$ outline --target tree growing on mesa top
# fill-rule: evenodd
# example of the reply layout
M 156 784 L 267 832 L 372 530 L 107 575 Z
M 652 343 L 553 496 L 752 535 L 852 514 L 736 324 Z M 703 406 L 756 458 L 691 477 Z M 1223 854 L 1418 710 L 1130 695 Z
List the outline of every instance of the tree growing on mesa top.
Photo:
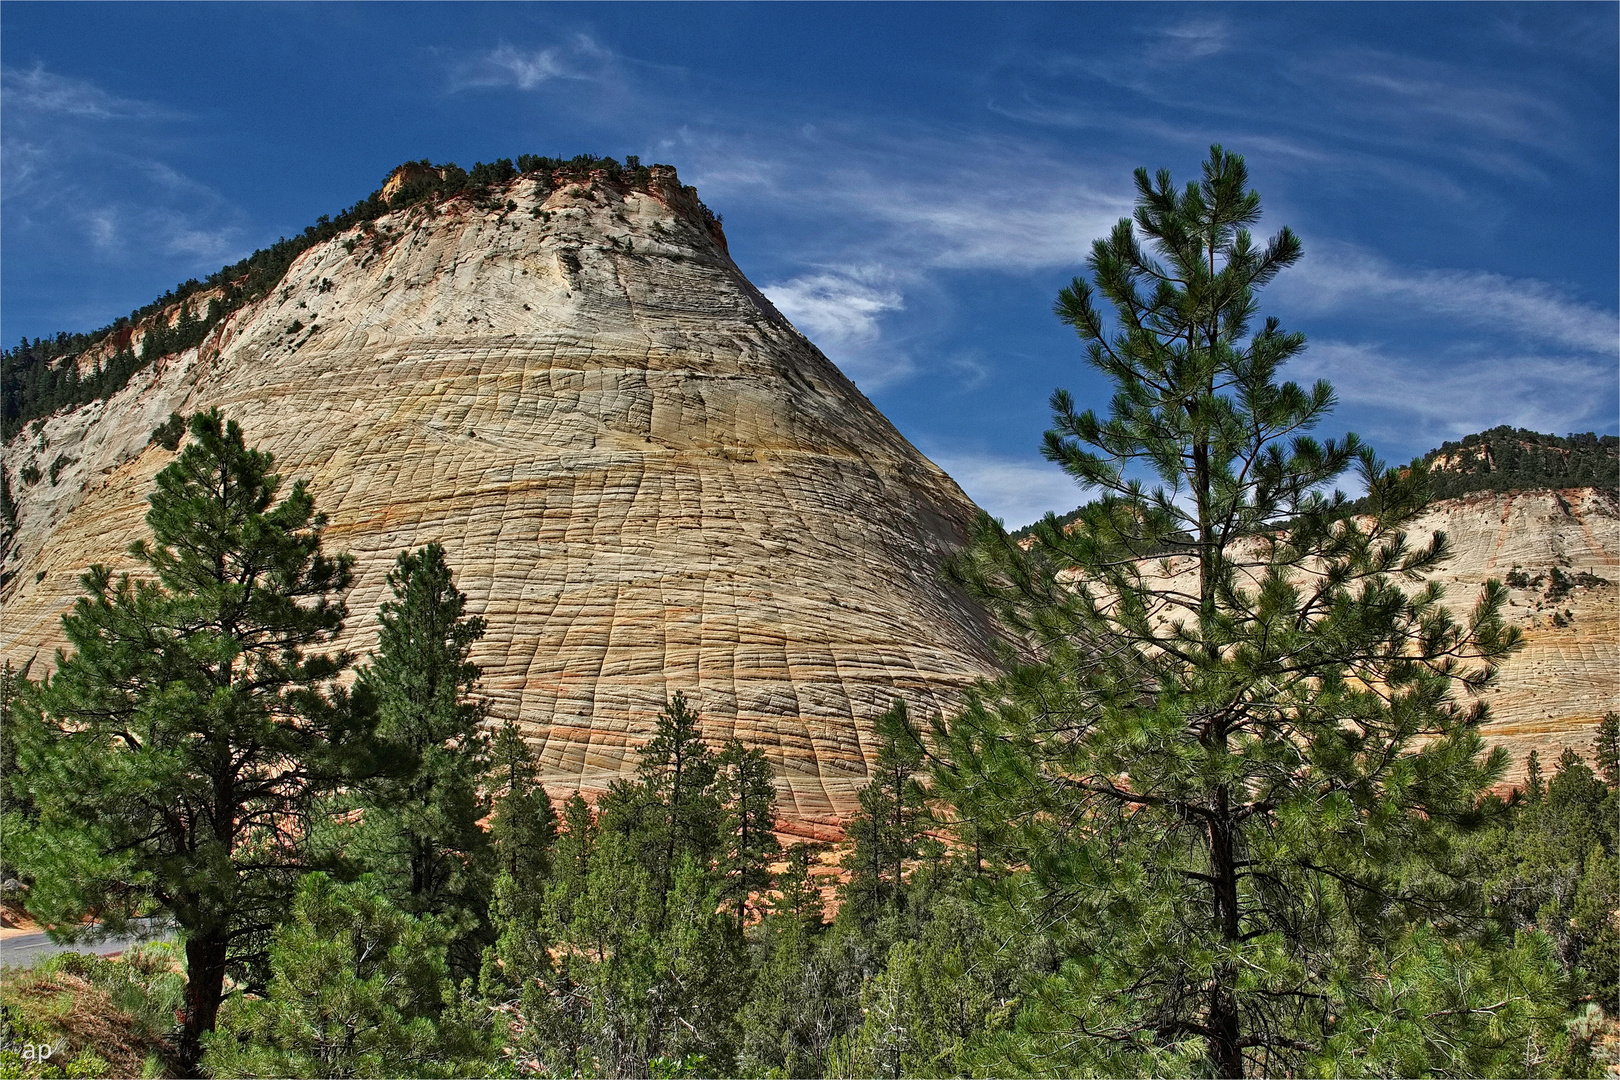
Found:
M 359 855 L 390 887 L 390 899 L 409 915 L 433 914 L 451 931 L 450 968 L 460 979 L 477 975 L 483 946 L 495 941 L 487 913 L 496 869 L 492 841 L 479 822 L 489 813 L 490 801 L 481 791 L 488 766 L 488 738 L 479 730 L 485 708 L 470 697 L 481 672 L 469 654 L 486 629 L 482 617 L 464 615 L 466 598 L 454 585 L 441 545 L 433 543 L 415 552 L 401 552 L 387 578 L 394 596 L 379 609 L 380 640 L 373 662 L 359 671 L 357 691 L 376 703 L 378 741 L 389 757 L 388 767 L 364 785 L 365 807 L 360 833 Z
M 1448 554 L 1442 534 L 1414 542 L 1402 531 L 1422 506 L 1422 473 L 1386 470 L 1354 436 L 1322 443 L 1308 436 L 1335 404 L 1330 385 L 1282 382 L 1279 370 L 1306 345 L 1271 317 L 1257 325 L 1257 291 L 1301 257 L 1301 243 L 1287 228 L 1262 244 L 1248 230 L 1261 216 L 1242 158 L 1213 147 L 1201 181 L 1176 189 L 1167 173 L 1136 172 L 1137 210 L 1091 249 L 1091 277 L 1062 290 L 1055 311 L 1087 344 L 1087 358 L 1116 388 L 1107 416 L 1079 410 L 1068 392 L 1056 391 L 1044 454 L 1099 495 L 1069 532 L 1048 517 L 1025 552 L 985 517 L 955 571 L 1023 639 L 1027 652 L 934 731 L 933 787 L 952 804 L 964 840 L 1007 880 L 1002 895 L 1052 938 L 1066 961 L 1027 996 L 1015 1028 L 987 1046 L 992 1072 L 1143 1074 L 1397 1073 L 1414 1065 L 1454 1071 L 1536 1068 L 1527 1033 L 1553 1039 L 1547 950 L 1526 945 L 1525 972 L 1494 961 L 1478 892 L 1454 868 L 1453 834 L 1476 819 L 1479 792 L 1502 774 L 1503 754 L 1482 755 L 1483 705 L 1458 699 L 1481 689 L 1518 639 L 1498 618 L 1504 590 L 1493 581 L 1463 622 L 1446 612 L 1439 586 L 1418 581 Z M 1384 975 L 1392 964 L 1433 993 L 1416 1015 L 1390 1016 Z M 1322 492 L 1353 469 L 1370 492 L 1366 517 L 1347 519 L 1343 494 Z
M 184 934 L 187 980 L 181 1055 L 195 1067 L 201 1034 L 213 1028 L 227 973 L 253 984 L 270 930 L 284 917 L 306 861 L 302 842 L 314 799 L 343 776 L 348 747 L 364 746 L 364 718 L 350 710 L 335 680 L 352 661 L 348 653 L 320 651 L 342 628 L 352 558 L 322 554 L 323 519 L 301 482 L 282 498 L 270 455 L 246 447 L 239 426 L 213 411 L 191 418 L 189 444 L 157 477 L 146 520 L 153 539 L 130 548 L 146 571 L 137 577 L 94 566 L 80 579 L 85 592 L 62 622 L 72 653 L 57 652 L 55 674 L 22 694 L 18 756 L 39 815 L 18 845 L 34 883 L 27 903 L 47 925 L 74 926 L 91 914 L 116 930 L 129 915 L 158 914 L 173 918 Z

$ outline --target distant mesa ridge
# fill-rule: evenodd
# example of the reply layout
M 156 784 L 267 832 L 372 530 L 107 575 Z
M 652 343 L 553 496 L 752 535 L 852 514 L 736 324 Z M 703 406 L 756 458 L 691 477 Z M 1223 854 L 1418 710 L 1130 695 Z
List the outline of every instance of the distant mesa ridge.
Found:
M 25 343 L 3 355 L 5 460 L 0 471 L 0 656 L 39 672 L 62 641 L 59 619 L 91 562 L 124 567 L 155 473 L 173 457 L 158 432 L 172 414 L 219 406 L 275 457 L 283 477 L 304 479 L 331 521 L 326 544 L 358 556 L 345 646 L 369 649 L 387 569 L 397 551 L 438 540 L 489 634 L 476 653 L 493 718 L 516 720 L 539 749 L 552 791 L 597 790 L 630 767 L 667 695 L 685 691 L 715 742 L 734 734 L 772 759 L 790 826 L 818 836 L 852 811 L 873 745 L 871 721 L 899 695 L 920 715 L 953 708 L 963 687 L 994 669 L 985 614 L 937 575 L 977 508 L 748 282 L 729 256 L 721 222 L 671 168 L 605 158 L 522 158 L 474 167 L 408 162 L 354 206 L 95 332 Z M 1456 556 L 1439 572 L 1454 608 L 1466 609 L 1487 576 L 1510 581 L 1509 618 L 1525 629 L 1529 646 L 1503 669 L 1486 734 L 1516 756 L 1584 746 L 1603 711 L 1620 706 L 1614 643 L 1620 631 L 1620 533 L 1614 436 L 1555 437 L 1498 427 L 1427 455 L 1438 501 L 1412 531 L 1447 530 Z

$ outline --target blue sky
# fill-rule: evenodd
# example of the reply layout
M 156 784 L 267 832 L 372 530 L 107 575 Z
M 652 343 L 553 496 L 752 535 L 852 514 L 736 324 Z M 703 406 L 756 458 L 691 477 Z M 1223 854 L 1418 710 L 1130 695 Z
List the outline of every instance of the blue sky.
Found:
M 1390 461 L 1403 461 L 1448 438 L 1503 423 L 1542 430 L 1615 432 L 1620 411 L 1617 12 L 1616 4 L 1004 5 L 41 4 L 10 1 L 0 11 L 0 333 L 4 340 L 94 327 L 367 195 L 397 162 L 590 153 L 672 163 L 722 217 L 741 268 L 864 389 L 905 434 L 1011 526 L 1078 503 L 1081 493 L 1037 452 L 1055 386 L 1103 408 L 1108 389 L 1085 367 L 1079 342 L 1049 313 L 1056 291 L 1083 268 L 1090 242 L 1130 209 L 1132 169 L 1142 165 L 1190 180 L 1213 141 L 1245 156 L 1266 209 L 1263 234 L 1287 224 L 1303 237 L 1306 257 L 1263 294 L 1262 309 L 1312 341 L 1292 376 L 1333 380 L 1342 404 L 1320 433 L 1360 432 Z

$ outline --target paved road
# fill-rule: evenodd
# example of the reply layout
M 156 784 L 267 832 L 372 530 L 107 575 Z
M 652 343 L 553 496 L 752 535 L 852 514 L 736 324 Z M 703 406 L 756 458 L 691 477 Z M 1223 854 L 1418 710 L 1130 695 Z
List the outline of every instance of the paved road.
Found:
M 21 935 L 0 939 L 0 964 L 16 966 L 28 965 L 45 956 L 63 952 L 81 952 L 106 955 L 122 952 L 138 944 L 155 940 L 142 932 L 138 931 L 127 935 L 107 938 L 93 943 L 61 944 L 54 942 L 43 932 Z

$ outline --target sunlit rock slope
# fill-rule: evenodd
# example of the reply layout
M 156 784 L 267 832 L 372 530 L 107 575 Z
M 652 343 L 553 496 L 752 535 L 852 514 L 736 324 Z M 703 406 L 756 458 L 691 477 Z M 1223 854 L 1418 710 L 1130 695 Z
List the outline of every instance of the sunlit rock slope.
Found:
M 539 749 L 553 792 L 598 788 L 630 767 L 667 695 L 682 690 L 703 714 L 711 741 L 735 735 L 765 751 L 779 770 L 783 813 L 814 831 L 850 812 L 873 750 L 871 720 L 901 695 L 921 714 L 950 707 L 962 686 L 991 667 L 981 613 L 936 576 L 943 556 L 961 541 L 974 508 L 952 480 L 915 450 L 848 380 L 746 280 L 728 256 L 720 228 L 669 169 L 655 169 L 647 191 L 596 178 L 546 190 L 521 177 L 487 203 L 462 198 L 406 209 L 304 252 L 271 295 L 232 314 L 201 346 L 163 360 L 110 399 L 48 418 L 7 445 L 5 466 L 18 506 L 18 528 L 8 557 L 0 651 L 13 662 L 48 663 L 80 573 L 94 561 L 128 565 L 119 553 L 143 532 L 144 496 L 169 455 L 148 437 L 169 414 L 219 406 L 276 458 L 284 477 L 305 479 L 330 520 L 327 547 L 358 556 L 347 645 L 371 646 L 386 571 L 399 550 L 439 540 L 489 635 L 475 651 L 494 718 L 517 720 Z M 26 484 L 21 470 L 61 461 L 54 475 Z

